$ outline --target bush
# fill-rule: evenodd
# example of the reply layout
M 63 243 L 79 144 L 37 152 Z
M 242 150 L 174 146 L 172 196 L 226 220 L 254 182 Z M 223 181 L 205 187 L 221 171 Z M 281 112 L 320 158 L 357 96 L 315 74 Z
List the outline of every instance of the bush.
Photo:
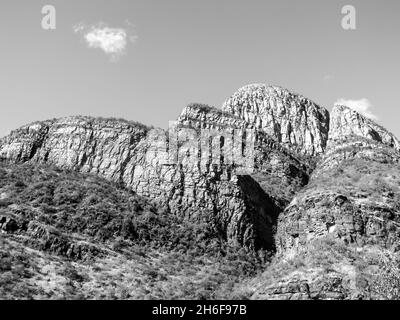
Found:
M 377 295 L 380 299 L 391 300 L 400 300 L 400 258 L 398 254 L 388 251 L 382 251 L 379 255 L 379 262 L 378 264 L 379 268 L 378 272 L 374 275 L 371 287 L 372 293 Z

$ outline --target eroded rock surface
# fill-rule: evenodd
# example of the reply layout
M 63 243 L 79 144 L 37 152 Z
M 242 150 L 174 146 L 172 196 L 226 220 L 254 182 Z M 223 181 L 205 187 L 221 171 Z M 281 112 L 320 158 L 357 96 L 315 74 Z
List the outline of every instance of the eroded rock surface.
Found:
M 330 144 L 338 144 L 337 140 L 343 140 L 350 136 L 356 136 L 361 137 L 381 143 L 392 147 L 398 151 L 400 150 L 400 142 L 394 135 L 387 130 L 370 119 L 362 115 L 356 111 L 348 107 L 340 105 L 335 105 L 331 113 L 331 117 L 329 137 Z
M 310 155 L 314 156 L 323 153 L 325 149 L 328 137 L 329 125 L 329 112 L 303 96 L 296 94 L 277 86 L 269 86 L 262 84 L 252 84 L 244 87 L 240 89 L 229 98 L 223 105 L 223 110 L 245 120 L 248 123 L 264 131 L 275 139 L 289 149 L 304 155 Z
M 23 162 L 28 161 L 46 163 L 87 173 L 94 173 L 120 183 L 165 208 L 174 214 L 190 219 L 204 220 L 214 225 L 228 241 L 236 242 L 248 247 L 260 247 L 273 248 L 273 237 L 272 228 L 279 211 L 274 202 L 252 178 L 235 175 L 229 166 L 217 165 L 202 167 L 196 162 L 190 162 L 191 158 L 184 159 L 178 164 L 168 162 L 168 133 L 160 129 L 150 130 L 142 125 L 112 120 L 93 119 L 84 117 L 73 117 L 29 125 L 17 130 L 1 141 L 0 154 L 2 158 L 14 162 Z
M 316 239 L 332 235 L 348 243 L 354 243 L 360 246 L 376 244 L 386 248 L 398 248 L 400 232 L 399 196 L 400 168 L 400 154 L 396 148 L 398 141 L 394 136 L 369 119 L 346 107 L 336 106 L 331 117 L 331 127 L 330 138 L 327 151 L 323 156 L 312 175 L 309 185 L 297 194 L 291 203 L 279 217 L 276 239 L 278 251 L 283 254 L 296 250 L 301 250 L 308 243 Z

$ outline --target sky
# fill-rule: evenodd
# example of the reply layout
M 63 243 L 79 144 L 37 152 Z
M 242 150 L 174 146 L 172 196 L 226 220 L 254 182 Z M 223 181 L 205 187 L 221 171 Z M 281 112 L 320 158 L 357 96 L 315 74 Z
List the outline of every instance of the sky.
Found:
M 56 0 L 0 0 L 0 136 L 4 136 L 11 130 L 34 121 L 74 115 L 85 115 L 124 118 L 167 129 L 169 121 L 175 120 L 185 106 L 195 101 L 218 107 L 239 88 L 249 83 L 262 83 L 281 86 L 302 94 L 330 111 L 337 101 L 354 105 L 400 138 L 399 112 L 400 38 L 400 1 L 396 0 L 300 0 L 112 0 L 82 0 L 78 1 Z M 42 28 L 42 7 L 51 4 L 56 10 L 56 29 L 47 30 Z M 342 8 L 351 4 L 356 10 L 356 30 L 345 30 L 342 26 Z

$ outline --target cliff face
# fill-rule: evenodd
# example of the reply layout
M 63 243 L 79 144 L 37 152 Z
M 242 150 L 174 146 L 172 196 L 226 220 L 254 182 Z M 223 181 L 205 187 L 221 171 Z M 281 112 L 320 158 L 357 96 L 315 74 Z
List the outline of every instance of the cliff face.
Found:
M 214 108 L 206 108 L 201 105 L 192 105 L 184 109 L 178 120 L 180 124 L 193 128 L 211 130 L 220 133 L 224 132 L 237 137 L 239 131 L 234 131 L 233 129 L 247 130 L 253 134 L 253 142 L 252 146 L 254 150 L 252 154 L 254 159 L 249 176 L 260 184 L 267 194 L 272 195 L 280 204 L 280 208 L 286 206 L 296 192 L 308 182 L 308 178 L 313 168 L 313 162 L 308 158 L 304 158 L 293 153 L 275 139 L 275 137 L 269 135 L 262 130 L 257 129 L 254 124 L 231 114 Z M 233 150 L 237 153 L 241 153 L 241 150 Z
M 356 136 L 361 137 L 378 142 L 392 147 L 398 151 L 400 150 L 400 142 L 394 135 L 370 119 L 347 107 L 346 106 L 336 105 L 331 112 L 331 117 L 329 139 L 331 144 L 338 144 L 337 140 L 343 140 L 350 136 Z
M 148 130 L 141 126 L 83 118 L 68 118 L 24 127 L 14 132 L 2 141 L 1 157 L 13 162 L 23 162 L 27 161 L 51 164 L 84 172 L 98 174 L 111 180 L 119 182 L 142 196 L 146 197 L 174 214 L 193 220 L 205 220 L 216 227 L 228 241 L 237 242 L 248 247 L 273 247 L 272 223 L 278 214 L 275 204 L 258 185 L 255 181 L 244 176 L 238 176 L 231 173 L 231 169 L 219 166 L 200 167 L 184 158 L 180 164 L 167 164 L 168 155 L 167 150 L 168 134 L 161 130 Z
M 228 177 L 228 171 L 217 167 L 212 167 L 199 169 L 197 163 L 183 160 L 178 164 L 169 164 L 167 150 L 168 134 L 160 129 L 151 130 L 139 124 L 110 120 L 93 119 L 85 117 L 72 117 L 25 126 L 15 131 L 1 142 L 0 157 L 16 163 L 29 161 L 49 164 L 72 169 L 87 173 L 93 173 L 120 183 L 168 210 L 173 214 L 178 214 L 184 218 L 205 220 L 223 230 L 223 235 L 230 241 L 238 242 L 248 247 L 272 245 L 272 233 L 266 229 L 266 210 L 276 215 L 274 207 L 268 203 L 268 197 L 256 194 L 264 192 L 253 183 L 233 175 Z M 253 189 L 254 196 L 248 198 L 244 190 Z
M 146 137 L 149 129 L 140 124 L 132 122 L 102 119 L 95 119 L 88 117 L 71 117 L 28 125 L 14 131 L 7 137 L 2 140 L 1 144 L 0 157 L 17 162 L 24 162 L 29 160 L 41 162 L 47 162 L 64 167 L 80 170 L 84 172 L 96 173 L 114 180 L 119 179 L 125 163 L 131 156 L 134 149 L 140 141 Z
M 304 155 L 309 155 L 314 156 L 322 153 L 325 149 L 328 137 L 329 125 L 329 112 L 303 96 L 295 94 L 285 89 L 274 86 L 268 86 L 260 84 L 256 84 L 246 86 L 240 89 L 227 100 L 223 106 L 223 110 L 243 119 L 247 122 L 264 131 L 269 135 L 275 137 L 277 141 L 289 149 Z
M 312 170 L 312 165 L 308 160 L 294 155 L 284 146 L 275 139 L 256 127 L 252 123 L 231 114 L 231 113 L 202 105 L 191 105 L 184 109 L 177 122 L 184 127 L 194 128 L 203 132 L 208 131 L 225 136 L 225 145 L 230 136 L 234 140 L 238 138 L 238 134 L 248 130 L 253 136 L 253 141 L 251 145 L 254 151 L 250 154 L 253 159 L 250 173 L 235 170 L 234 166 L 227 164 L 222 161 L 213 168 L 218 171 L 217 176 L 222 177 L 231 177 L 227 185 L 211 190 L 211 196 L 220 192 L 238 181 L 241 189 L 240 197 L 246 202 L 245 212 L 252 212 L 251 217 L 252 224 L 245 220 L 244 225 L 254 225 L 256 229 L 255 234 L 262 237 L 262 242 L 267 243 L 267 248 L 274 249 L 275 245 L 273 237 L 278 215 L 290 201 L 296 192 L 308 182 L 309 175 Z M 223 213 L 226 220 L 237 212 L 237 208 L 232 208 L 229 204 L 232 200 L 232 195 L 228 193 L 228 199 L 222 206 L 218 206 L 215 212 Z M 208 182 L 203 194 L 191 198 L 188 202 L 195 203 L 199 199 L 202 204 L 210 191 L 210 183 Z M 190 169 L 191 174 L 198 172 L 198 164 Z M 239 144 L 239 149 L 232 148 L 235 154 L 242 153 Z M 193 206 L 198 211 L 199 204 Z M 205 141 L 196 141 L 199 145 Z M 209 175 L 205 180 L 210 181 Z M 242 212 L 239 216 L 243 220 Z M 244 237 L 249 239 L 252 237 Z

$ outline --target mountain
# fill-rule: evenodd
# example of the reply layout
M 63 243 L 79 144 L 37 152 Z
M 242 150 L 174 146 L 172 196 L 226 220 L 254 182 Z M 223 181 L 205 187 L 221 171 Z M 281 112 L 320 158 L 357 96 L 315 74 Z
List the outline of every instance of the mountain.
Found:
M 81 271 L 99 259 L 114 258 L 131 260 L 132 250 L 142 250 L 144 266 L 155 264 L 154 256 L 169 256 L 179 252 L 189 255 L 195 270 L 207 260 L 207 267 L 215 266 L 222 255 L 225 266 L 218 263 L 218 277 L 210 290 L 203 291 L 204 280 L 198 281 L 199 273 L 180 274 L 194 290 L 186 293 L 187 297 L 277 299 L 333 299 L 378 298 L 378 293 L 371 291 L 372 285 L 380 290 L 379 294 L 393 295 L 395 285 L 385 278 L 375 276 L 376 270 L 389 267 L 396 274 L 395 261 L 399 242 L 398 185 L 400 150 L 397 138 L 378 124 L 353 110 L 343 106 L 335 106 L 331 113 L 311 100 L 280 87 L 254 84 L 241 88 L 226 101 L 221 109 L 199 104 L 188 105 L 168 130 L 147 127 L 139 123 L 118 119 L 105 119 L 78 116 L 33 123 L 13 131 L 0 141 L 0 158 L 2 162 L 1 209 L 2 216 L 0 225 L 5 243 L 15 251 L 35 250 L 36 260 L 45 251 L 55 262 L 59 256 L 75 263 Z M 171 276 L 159 280 L 156 275 L 152 282 L 155 288 L 130 293 L 126 298 L 161 297 L 154 293 L 160 284 L 169 285 L 164 295 L 183 298 L 172 293 L 175 283 Z M 231 258 L 239 264 L 250 263 L 251 267 L 234 271 L 230 262 Z M 100 268 L 97 272 L 120 285 L 127 286 Z M 84 281 L 77 291 L 93 298 L 94 291 L 84 289 Z M 233 290 L 217 290 L 230 277 Z M 113 245 L 116 241 L 124 250 L 116 251 Z
M 301 154 L 315 156 L 324 152 L 328 138 L 329 126 L 329 112 L 303 96 L 299 95 L 277 86 L 268 86 L 261 84 L 252 84 L 244 87 L 240 89 L 229 98 L 224 104 L 222 110 L 242 118 L 247 122 L 264 131 L 275 139 L 284 146 Z
M 329 138 L 327 149 L 314 170 L 307 186 L 297 193 L 291 202 L 279 216 L 278 227 L 275 238 L 277 248 L 278 266 L 288 260 L 296 260 L 300 265 L 297 269 L 292 268 L 276 278 L 272 285 L 270 279 L 261 281 L 266 285 L 256 292 L 254 297 L 260 299 L 379 299 L 398 298 L 398 261 L 400 216 L 399 212 L 400 154 L 397 149 L 398 141 L 391 133 L 355 111 L 343 106 L 335 106 L 331 114 Z

